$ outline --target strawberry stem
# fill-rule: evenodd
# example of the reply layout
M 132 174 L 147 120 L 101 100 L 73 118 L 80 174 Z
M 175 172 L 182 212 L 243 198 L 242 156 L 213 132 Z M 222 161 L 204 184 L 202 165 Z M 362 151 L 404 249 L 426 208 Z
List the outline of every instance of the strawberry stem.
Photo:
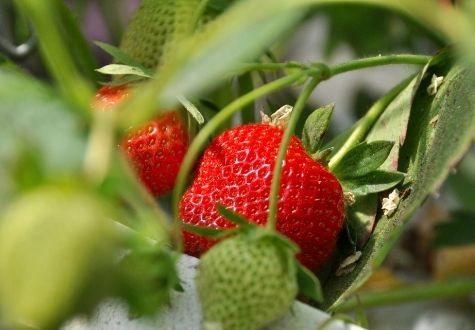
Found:
M 284 133 L 280 146 L 273 173 L 270 194 L 269 210 L 267 226 L 269 230 L 274 231 L 276 227 L 276 221 L 278 198 L 283 161 L 286 154 L 289 143 L 298 121 L 308 99 L 315 88 L 325 77 L 323 74 L 324 70 L 320 70 L 321 74 L 316 76 L 310 80 L 304 88 L 297 101 L 293 109 L 291 116 Z
M 393 305 L 397 303 L 403 303 L 417 301 L 439 299 L 464 296 L 475 292 L 475 279 L 463 279 L 458 280 L 451 280 L 443 282 L 437 282 L 407 286 L 389 291 L 383 292 L 360 294 L 358 298 L 354 297 L 330 309 L 334 312 L 341 312 L 353 310 L 361 306 L 366 308 L 371 307 L 389 305 Z
M 238 111 L 255 100 L 277 90 L 281 89 L 292 84 L 302 78 L 307 73 L 300 71 L 279 79 L 264 85 L 246 94 L 232 102 L 216 114 L 201 131 L 197 134 L 184 158 L 177 176 L 176 184 L 173 193 L 173 198 L 172 202 L 176 227 L 180 229 L 181 223 L 179 212 L 179 202 L 184 191 L 187 180 L 188 174 L 191 170 L 200 153 L 212 135 L 220 126 L 224 122 L 230 118 Z M 177 245 L 180 246 L 177 241 Z
M 350 71 L 376 66 L 400 64 L 405 64 L 424 65 L 429 61 L 431 57 L 423 55 L 399 54 L 395 55 L 378 56 L 359 59 L 346 62 L 333 66 L 330 71 L 331 76 Z M 307 65 L 303 63 L 295 62 L 285 62 L 281 63 L 247 63 L 240 65 L 236 71 L 241 74 L 249 71 L 264 70 L 275 71 L 287 69 L 298 69 L 305 70 L 314 68 L 318 68 L 319 63 L 314 63 Z

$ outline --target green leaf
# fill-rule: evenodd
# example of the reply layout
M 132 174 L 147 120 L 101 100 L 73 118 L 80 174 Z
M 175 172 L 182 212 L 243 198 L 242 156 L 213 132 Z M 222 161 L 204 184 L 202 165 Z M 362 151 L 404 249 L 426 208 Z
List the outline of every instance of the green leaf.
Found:
M 65 46 L 65 39 L 69 38 L 63 34 L 65 25 L 70 28 L 74 28 L 68 23 L 73 23 L 71 19 L 66 19 L 60 14 L 64 14 L 58 6 L 61 2 L 60 0 L 50 1 L 39 1 L 17 0 L 15 3 L 27 17 L 31 22 L 38 40 L 41 54 L 48 69 L 57 82 L 64 96 L 71 102 L 77 106 L 74 110 L 81 110 L 81 114 L 86 118 L 90 116 L 90 101 L 92 94 L 92 89 L 90 83 L 78 69 L 72 51 L 72 47 Z M 86 67 L 87 74 L 94 72 Z M 80 47 L 86 42 L 82 42 L 76 46 Z M 63 18 L 63 22 L 59 19 L 59 15 Z M 87 56 L 84 51 L 82 55 Z
M 112 45 L 98 41 L 96 41 L 95 44 L 107 53 L 113 57 L 113 58 L 117 63 L 126 65 L 134 67 L 140 68 L 145 71 L 146 70 L 148 70 L 140 64 L 140 62 L 134 59 L 120 49 Z
M 322 308 L 335 309 L 337 305 L 357 290 L 371 275 L 374 269 L 380 266 L 391 249 L 402 233 L 405 224 L 428 196 L 443 182 L 453 165 L 459 161 L 467 150 L 471 142 L 475 120 L 475 113 L 472 101 L 475 93 L 475 75 L 472 69 L 457 66 L 450 70 L 447 54 L 442 54 L 435 58 L 429 65 L 412 104 L 411 113 L 407 133 L 406 141 L 401 150 L 399 160 L 399 170 L 406 172 L 408 177 L 412 178 L 412 185 L 408 179 L 411 190 L 410 194 L 399 203 L 399 207 L 393 215 L 389 217 L 382 215 L 378 220 L 372 235 L 362 251 L 362 257 L 352 272 L 342 277 L 332 277 L 327 280 L 325 287 L 325 294 L 326 300 Z M 434 73 L 440 76 L 445 76 L 444 82 L 435 96 L 428 96 L 426 90 Z M 438 121 L 434 123 L 433 118 L 438 114 Z
M 110 64 L 98 69 L 95 70 L 103 74 L 114 75 L 133 75 L 142 77 L 147 78 L 151 78 L 150 72 L 142 70 L 141 68 L 120 64 Z
M 62 40 L 67 44 L 64 46 L 71 50 L 74 59 L 83 75 L 93 81 L 97 81 L 98 75 L 93 71 L 97 66 L 97 61 L 85 36 L 81 30 L 80 23 L 73 13 L 64 1 L 60 0 L 53 0 L 55 7 L 56 5 L 57 12 L 56 16 L 60 21 L 61 31 L 64 35 Z
M 191 115 L 198 123 L 200 125 L 204 124 L 204 117 L 193 103 L 184 97 L 182 96 L 178 98 L 180 102 Z
M 424 69 L 390 102 L 371 130 L 366 138 L 366 142 L 372 142 L 380 140 L 385 140 L 395 142 L 388 157 L 378 169 L 392 171 L 397 170 L 399 159 L 399 151 L 406 138 L 409 116 L 414 96 L 423 76 L 425 69 Z M 356 243 L 358 247 L 362 248 L 369 238 L 375 223 L 378 203 L 378 194 L 373 194 L 364 196 L 357 196 L 355 204 L 347 208 L 347 220 L 356 237 Z
M 320 282 L 318 278 L 309 270 L 298 262 L 297 261 L 298 266 L 297 269 L 297 280 L 299 288 L 299 292 L 317 302 L 323 302 L 323 294 Z
M 378 194 L 369 194 L 364 196 L 356 196 L 356 201 L 352 206 L 347 206 L 346 213 L 346 220 L 350 227 L 356 244 L 360 250 L 368 240 L 372 231 L 376 217 L 378 202 Z
M 314 111 L 307 119 L 304 125 L 302 136 L 302 142 L 306 150 L 311 154 L 313 154 L 317 152 L 321 145 L 321 140 L 327 129 L 334 109 L 334 104 L 331 104 L 320 108 Z
M 405 178 L 405 174 L 400 172 L 393 172 L 381 171 L 377 170 L 360 177 L 343 180 L 341 182 L 343 187 L 345 191 L 351 192 L 356 195 L 365 195 L 385 191 L 395 186 Z
M 357 145 L 350 150 L 333 169 L 333 173 L 341 180 L 363 177 L 369 173 L 379 168 L 381 164 L 383 164 L 387 158 L 394 144 L 393 142 L 385 141 L 376 141 L 368 143 L 366 141 Z
M 232 222 L 240 226 L 249 226 L 251 222 L 242 216 L 230 210 L 224 206 L 218 203 L 217 208 L 218 210 L 221 215 Z
M 172 290 L 183 291 L 178 274 L 176 264 L 179 256 L 175 253 L 159 245 L 144 244 L 139 242 L 133 242 L 130 253 L 125 256 L 119 263 L 120 296 L 127 302 L 131 313 L 135 316 L 148 316 L 155 315 L 160 309 L 170 303 L 170 295 Z
M 435 240 L 431 243 L 438 248 L 449 246 L 458 246 L 471 244 L 475 244 L 475 213 L 466 211 L 456 211 L 451 214 L 450 218 L 436 226 Z

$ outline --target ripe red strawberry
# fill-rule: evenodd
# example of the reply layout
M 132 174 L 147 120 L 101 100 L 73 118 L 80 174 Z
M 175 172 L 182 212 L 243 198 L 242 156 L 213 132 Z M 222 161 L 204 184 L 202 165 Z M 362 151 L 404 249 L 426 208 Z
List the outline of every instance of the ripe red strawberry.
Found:
M 125 138 L 122 143 L 122 147 L 132 162 L 137 173 L 140 178 L 149 191 L 156 196 L 164 194 L 172 190 L 182 161 L 187 150 L 189 142 L 187 130 L 178 111 L 172 111 L 149 122 L 143 126 L 137 129 L 133 129 Z M 125 86 L 114 87 L 110 86 L 105 86 L 98 91 L 93 106 L 98 109 L 106 110 L 115 106 L 125 99 L 129 94 L 129 88 Z
M 266 124 L 252 124 L 234 128 L 223 133 L 214 140 L 205 152 L 200 164 L 197 175 L 192 185 L 183 196 L 180 206 L 181 217 L 186 224 L 218 228 L 229 228 L 235 226 L 219 214 L 216 207 L 217 202 L 263 226 L 267 221 L 270 188 L 272 177 L 272 173 L 283 134 L 282 129 Z M 344 199 L 342 189 L 336 177 L 323 166 L 308 155 L 298 138 L 292 137 L 287 153 L 283 168 L 278 204 L 277 229 L 300 246 L 301 251 L 298 257 L 302 264 L 312 270 L 318 269 L 333 252 L 338 234 L 342 228 L 344 217 Z M 198 257 L 215 243 L 209 239 L 184 231 L 185 252 Z

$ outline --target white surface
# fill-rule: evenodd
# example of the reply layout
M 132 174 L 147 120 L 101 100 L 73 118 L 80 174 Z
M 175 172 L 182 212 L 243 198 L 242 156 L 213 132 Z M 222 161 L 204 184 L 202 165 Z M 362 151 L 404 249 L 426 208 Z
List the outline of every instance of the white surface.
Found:
M 81 318 L 76 318 L 63 327 L 63 330 L 119 330 L 180 329 L 194 330 L 195 329 L 202 329 L 201 324 L 202 320 L 199 302 L 194 284 L 194 278 L 199 260 L 189 256 L 183 256 L 180 260 L 178 267 L 181 279 L 183 283 L 184 292 L 174 292 L 172 298 L 170 307 L 164 308 L 154 319 L 129 319 L 126 306 L 118 301 L 107 301 L 100 306 L 92 319 L 88 320 Z M 295 302 L 290 312 L 282 319 L 275 322 L 267 329 L 278 330 L 294 329 L 303 330 L 315 330 L 330 317 L 327 314 L 321 311 L 299 302 Z M 335 321 L 326 329 L 335 330 L 361 330 L 361 328 L 353 325 L 346 325 L 340 321 Z

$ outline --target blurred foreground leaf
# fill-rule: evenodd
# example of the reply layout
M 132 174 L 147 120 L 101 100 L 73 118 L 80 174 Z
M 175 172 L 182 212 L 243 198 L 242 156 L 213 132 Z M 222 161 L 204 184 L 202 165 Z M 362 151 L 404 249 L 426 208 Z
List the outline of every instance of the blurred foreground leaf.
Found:
M 81 129 L 81 121 L 73 112 L 68 104 L 60 100 L 54 92 L 39 82 L 17 71 L 0 68 L 0 176 L 2 184 L 0 184 L 0 205 L 10 198 L 14 192 L 32 184 L 47 180 L 61 180 L 79 172 L 85 147 L 85 138 Z M 35 173 L 36 177 L 31 180 L 25 178 Z

